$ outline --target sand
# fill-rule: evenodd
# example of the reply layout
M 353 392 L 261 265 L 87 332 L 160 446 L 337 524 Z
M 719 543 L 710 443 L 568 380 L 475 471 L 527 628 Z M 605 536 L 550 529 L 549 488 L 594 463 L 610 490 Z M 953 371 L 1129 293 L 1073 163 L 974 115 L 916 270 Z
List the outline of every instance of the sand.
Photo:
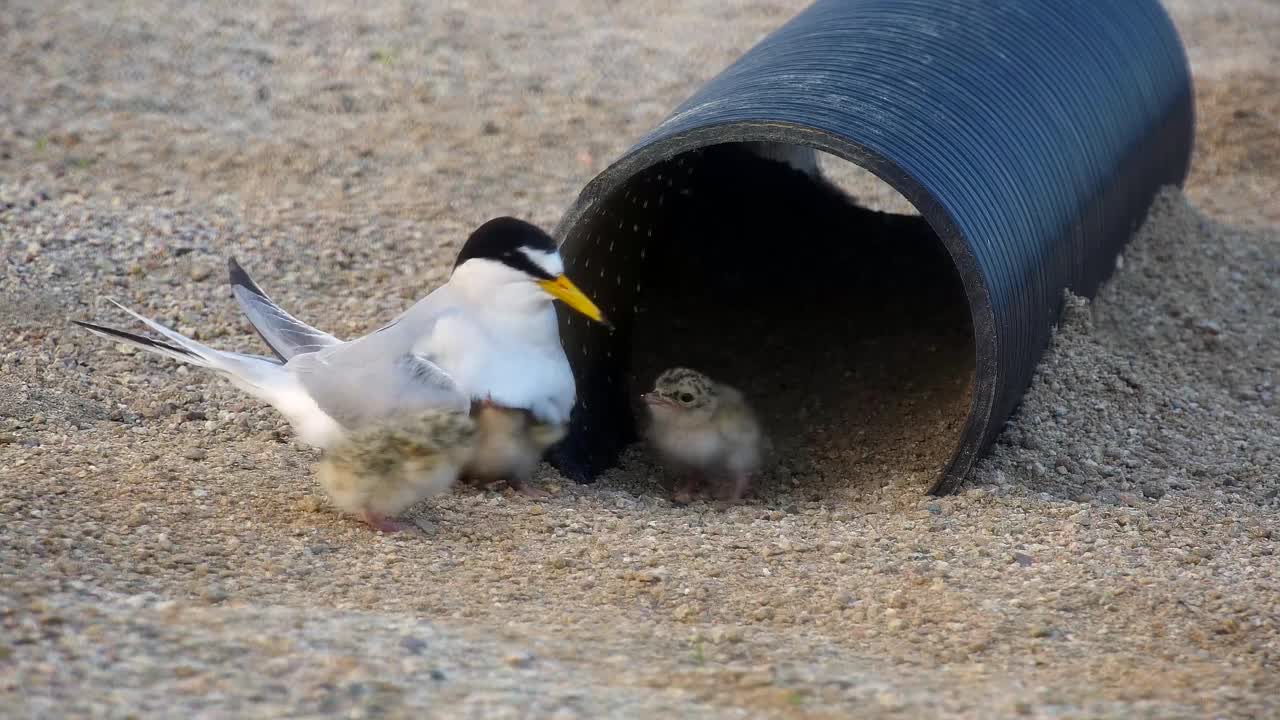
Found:
M 464 233 L 493 214 L 514 213 L 551 227 L 582 185 L 689 92 L 804 3 L 555 3 L 533 11 L 498 2 L 314 4 L 258 8 L 148 1 L 119 5 L 16 1 L 0 24 L 0 217 L 0 716 L 15 717 L 850 717 L 1274 717 L 1280 714 L 1280 462 L 1280 203 L 1279 5 L 1262 0 L 1169 2 L 1191 54 L 1198 92 L 1199 143 L 1187 191 L 1164 193 L 1111 281 L 1091 304 L 1075 299 L 1018 415 L 958 496 L 925 498 L 908 464 L 849 472 L 860 483 L 849 492 L 775 479 L 744 506 L 671 505 L 642 452 L 588 487 L 541 472 L 550 501 L 463 489 L 414 510 L 421 534 L 380 536 L 334 512 L 310 476 L 316 453 L 298 444 L 280 418 L 217 380 L 73 331 L 68 318 L 119 319 L 100 298 L 109 295 L 222 348 L 261 348 L 227 295 L 222 263 L 234 253 L 280 302 L 342 336 L 371 330 L 442 279 Z M 893 206 L 892 193 L 861 175 L 835 168 L 864 197 Z

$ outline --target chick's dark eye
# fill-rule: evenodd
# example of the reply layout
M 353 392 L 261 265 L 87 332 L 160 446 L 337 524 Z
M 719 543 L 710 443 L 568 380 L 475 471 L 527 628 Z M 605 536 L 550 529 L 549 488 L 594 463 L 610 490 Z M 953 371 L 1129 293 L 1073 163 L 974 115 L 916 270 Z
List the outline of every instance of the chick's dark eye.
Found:
M 690 393 L 686 392 L 680 394 L 679 399 L 683 403 L 690 403 L 694 400 L 694 396 Z

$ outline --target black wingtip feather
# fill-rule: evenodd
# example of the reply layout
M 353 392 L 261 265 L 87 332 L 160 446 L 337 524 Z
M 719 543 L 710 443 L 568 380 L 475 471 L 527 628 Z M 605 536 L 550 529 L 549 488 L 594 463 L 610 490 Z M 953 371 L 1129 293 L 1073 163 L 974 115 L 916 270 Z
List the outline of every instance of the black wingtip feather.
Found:
M 196 355 L 187 349 L 154 339 L 117 329 L 77 320 L 72 320 L 73 323 L 86 329 L 146 346 L 159 348 L 187 356 L 195 357 Z
M 227 260 L 230 283 L 233 289 L 238 286 L 244 288 L 250 292 L 270 302 L 270 298 L 266 294 L 247 273 L 233 256 L 229 256 Z M 278 349 L 271 342 L 263 332 L 251 321 L 250 325 L 271 351 L 282 363 L 288 361 L 287 357 Z
M 230 284 L 234 287 L 240 286 L 261 297 L 268 297 L 265 293 L 247 273 L 233 256 L 228 257 L 228 268 Z

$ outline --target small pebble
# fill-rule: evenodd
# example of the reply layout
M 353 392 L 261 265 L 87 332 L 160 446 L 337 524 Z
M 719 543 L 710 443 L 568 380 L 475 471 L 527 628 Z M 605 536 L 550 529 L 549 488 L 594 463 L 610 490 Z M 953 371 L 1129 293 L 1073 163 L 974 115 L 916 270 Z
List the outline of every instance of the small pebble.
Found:
M 508 665 L 519 668 L 526 668 L 531 666 L 534 662 L 535 658 L 532 653 L 526 651 L 509 654 L 502 659 Z

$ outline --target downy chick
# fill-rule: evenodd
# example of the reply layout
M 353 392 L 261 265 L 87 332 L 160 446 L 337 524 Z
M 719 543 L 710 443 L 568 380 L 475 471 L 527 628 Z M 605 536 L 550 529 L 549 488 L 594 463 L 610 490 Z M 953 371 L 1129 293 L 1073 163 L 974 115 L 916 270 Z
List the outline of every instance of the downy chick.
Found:
M 464 412 L 432 409 L 374 424 L 349 435 L 347 439 L 327 451 L 317 467 L 318 481 L 336 505 L 381 531 L 394 532 L 408 527 L 393 519 L 419 501 L 445 492 L 457 481 L 462 467 L 471 459 L 476 447 L 476 423 Z
M 482 486 L 504 481 L 513 489 L 529 497 L 547 497 L 549 493 L 527 483 L 547 450 L 567 434 L 566 424 L 541 422 L 528 410 L 500 406 L 486 399 L 473 404 L 472 415 L 477 427 L 476 445 L 471 460 L 464 468 L 464 481 Z
M 657 379 L 653 390 L 641 396 L 648 408 L 651 421 L 648 432 L 648 439 L 666 464 L 683 476 L 673 492 L 676 502 L 689 502 L 700 484 L 711 481 L 721 485 L 719 497 L 732 500 L 740 499 L 750 484 L 752 475 L 759 467 L 765 438 L 753 411 L 739 391 L 691 369 L 678 367 L 665 370 Z

